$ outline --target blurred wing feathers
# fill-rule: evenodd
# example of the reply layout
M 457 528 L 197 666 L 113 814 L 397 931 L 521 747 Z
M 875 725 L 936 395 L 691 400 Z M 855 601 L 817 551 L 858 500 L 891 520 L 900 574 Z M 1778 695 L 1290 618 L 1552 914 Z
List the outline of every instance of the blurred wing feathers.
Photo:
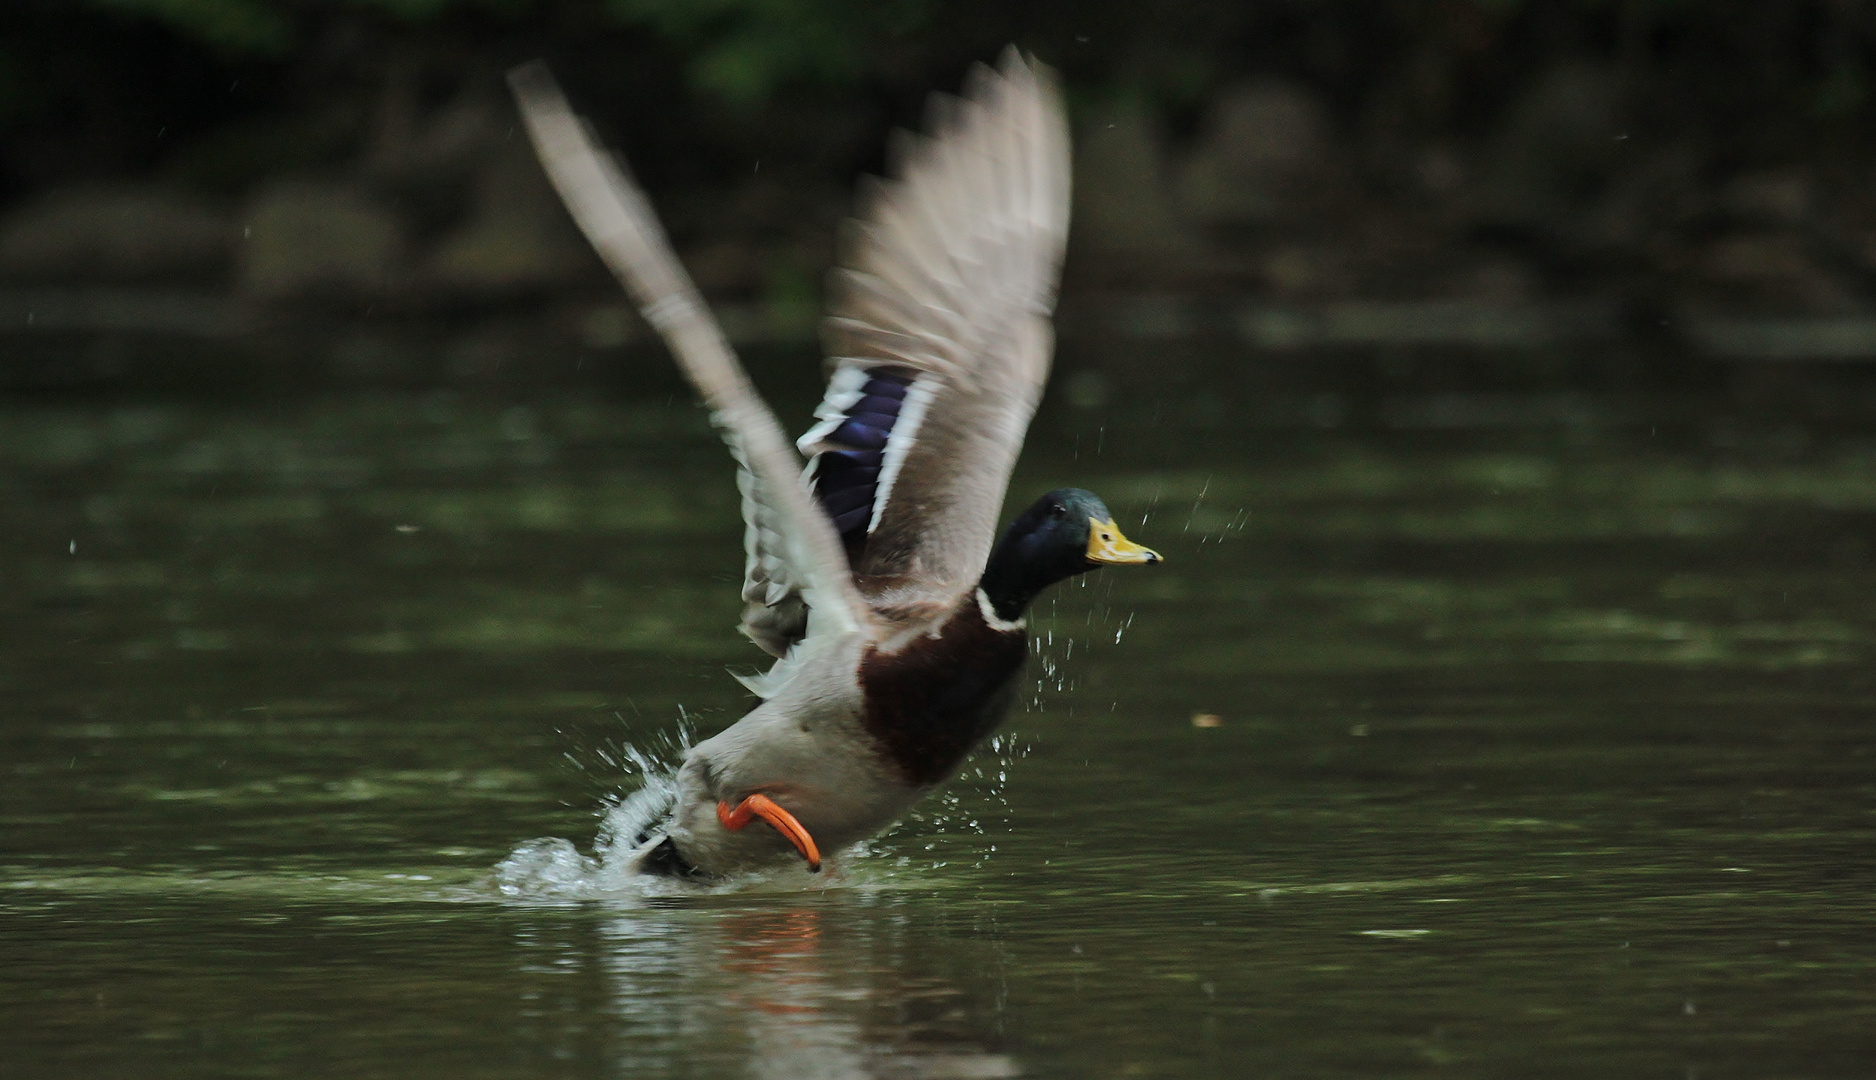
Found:
M 998 70 L 975 69 L 963 99 L 934 99 L 930 138 L 896 142 L 897 178 L 867 188 L 861 218 L 847 228 L 824 332 L 833 372 L 819 425 L 800 440 L 817 493 L 857 563 L 854 571 L 869 600 L 948 600 L 973 586 L 987 559 L 1007 482 L 1047 373 L 1052 346 L 1050 322 L 1067 228 L 1069 193 L 1068 142 L 1059 94 L 1047 71 L 1009 51 Z
M 746 525 L 745 632 L 771 653 L 782 655 L 807 632 L 808 609 L 815 613 L 817 630 L 852 631 L 868 624 L 871 613 L 855 587 L 841 541 L 798 475 L 801 465 L 778 422 L 757 394 L 667 241 L 648 201 L 620 163 L 604 152 L 567 103 L 544 64 L 537 62 L 518 67 L 508 76 L 530 136 L 546 172 L 584 234 L 635 299 L 648 322 L 660 333 L 711 411 L 712 418 L 739 463 Z

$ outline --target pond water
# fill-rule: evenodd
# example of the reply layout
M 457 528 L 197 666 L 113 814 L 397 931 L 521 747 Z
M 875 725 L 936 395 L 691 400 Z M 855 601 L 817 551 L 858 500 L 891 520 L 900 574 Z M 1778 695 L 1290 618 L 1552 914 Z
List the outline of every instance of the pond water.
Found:
M 1876 676 L 1876 439 L 1839 431 L 1647 423 L 1649 405 L 1511 410 L 1538 421 L 1468 427 L 1452 417 L 1506 415 L 1503 400 L 1429 399 L 1354 411 L 1313 398 L 1259 416 L 1192 400 L 1109 393 L 1084 378 L 1038 419 L 1014 496 L 1073 482 L 1101 493 L 1164 567 L 1093 576 L 1042 601 L 1024 706 L 943 797 L 819 878 L 795 870 L 709 890 L 637 887 L 607 872 L 606 819 L 689 732 L 713 732 L 749 706 L 726 672 L 760 658 L 734 631 L 741 531 L 728 461 L 684 396 L 577 393 L 520 401 L 420 393 L 206 400 L 16 400 L 0 406 L 5 706 L 0 711 L 0 1058 L 5 1076 L 868 1077 L 910 1078 L 1465 1075 L 1847 1076 L 1876 1065 Z

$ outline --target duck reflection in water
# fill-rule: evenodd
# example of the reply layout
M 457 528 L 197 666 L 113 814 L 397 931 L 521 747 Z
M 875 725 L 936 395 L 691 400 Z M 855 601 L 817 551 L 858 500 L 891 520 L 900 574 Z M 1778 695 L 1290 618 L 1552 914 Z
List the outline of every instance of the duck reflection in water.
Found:
M 547 1021 L 542 1051 L 583 1074 L 666 1075 L 681 1067 L 705 1075 L 747 1075 L 778 1080 L 991 1080 L 1022 1075 L 1019 1061 L 994 1046 L 994 983 L 973 990 L 919 965 L 926 954 L 955 964 L 955 943 L 926 953 L 891 910 L 828 912 L 818 905 L 727 913 L 693 909 L 642 911 L 603 921 L 536 925 L 522 933 L 523 966 L 540 987 L 528 1010 L 536 1023 Z M 977 955 L 976 971 L 995 971 L 998 957 Z M 551 1027 L 554 1017 L 569 1018 L 566 1027 Z
M 996 536 L 1000 506 L 1051 362 L 1053 307 L 1068 224 L 1069 150 L 1063 107 L 1051 73 L 1010 50 L 999 69 L 977 68 L 962 99 L 934 102 L 934 135 L 902 146 L 896 179 L 871 187 L 844 243 L 825 329 L 831 375 L 815 426 L 790 448 L 780 424 L 758 396 L 670 247 L 646 199 L 621 166 L 596 146 L 541 64 L 518 68 L 510 78 L 539 157 L 576 220 L 670 346 L 738 461 L 746 527 L 743 632 L 777 659 L 766 674 L 743 681 L 765 701 L 731 727 L 689 749 L 665 820 L 639 837 L 635 868 L 678 878 L 710 879 L 799 857 L 815 872 L 824 856 L 876 835 L 949 778 L 1008 713 L 1028 650 L 1025 610 L 1051 584 L 1103 567 L 1158 563 L 1158 554 L 1125 538 L 1101 498 L 1069 487 L 1045 494 Z

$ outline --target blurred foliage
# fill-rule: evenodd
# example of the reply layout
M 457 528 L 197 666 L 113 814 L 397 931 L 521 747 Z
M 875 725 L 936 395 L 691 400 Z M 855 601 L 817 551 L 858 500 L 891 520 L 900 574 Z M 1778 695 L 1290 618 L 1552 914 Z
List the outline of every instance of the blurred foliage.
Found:
M 1229 32 L 1266 19 L 1310 19 L 1341 24 L 1318 35 L 1355 39 L 1400 33 L 1410 39 L 1413 26 L 1444 23 L 1474 27 L 1474 37 L 1495 37 L 1522 22 L 1547 24 L 1563 46 L 1586 34 L 1610 37 L 1620 51 L 1639 53 L 1662 40 L 1730 41 L 1730 47 L 1765 54 L 1808 49 L 1821 70 L 1812 81 L 1814 112 L 1838 116 L 1862 107 L 1869 81 L 1861 39 L 1872 33 L 1870 4 L 1857 0 L 1814 0 L 1770 4 L 1755 0 L 1399 0 L 1391 2 L 1170 0 L 1160 3 L 972 3 L 967 0 L 80 0 L 83 6 L 160 25 L 228 59 L 280 58 L 303 44 L 309 26 L 345 15 L 376 17 L 419 29 L 458 16 L 498 16 L 541 24 L 595 15 L 617 27 L 646 29 L 683 55 L 692 85 L 742 107 L 760 104 L 788 85 L 852 85 L 880 63 L 881 43 L 920 33 L 958 34 L 966 23 L 983 29 L 1095 24 L 1187 53 L 1187 70 L 1207 70 L 1204 58 L 1236 36 Z M 1166 41 L 1174 28 L 1187 32 L 1184 40 Z
M 694 160 L 700 131 L 718 137 L 716 169 L 741 168 L 765 146 L 822 149 L 833 168 L 878 168 L 878 160 L 848 161 L 849 147 L 876 144 L 879 127 L 912 122 L 927 89 L 955 84 L 963 67 L 1015 41 L 1061 69 L 1078 107 L 1116 96 L 1138 100 L 1176 140 L 1195 135 L 1221 89 L 1246 80 L 1277 79 L 1308 88 L 1350 136 L 1396 147 L 1432 142 L 1461 147 L 1482 144 L 1536 83 L 1564 65 L 1591 68 L 1614 80 L 1630 121 L 1732 160 L 1800 155 L 1818 139 L 1863 140 L 1876 83 L 1876 0 L 1113 0 L 7 0 L 0 4 L 0 132 L 0 198 L 86 175 L 126 172 L 175 156 L 189 142 L 240 124 L 283 131 L 338 131 L 356 147 L 397 71 L 414 82 L 418 113 L 527 56 L 548 55 L 604 122 L 607 101 L 660 100 L 669 107 L 629 118 L 635 139 L 657 141 L 660 127 L 682 134 Z
M 692 83 L 740 106 L 760 104 L 786 83 L 852 84 L 865 70 L 868 40 L 875 35 L 905 35 L 926 27 L 933 10 L 932 0 L 603 0 L 603 10 L 617 25 L 646 27 L 689 54 Z M 113 0 L 85 0 L 95 8 L 148 19 L 229 57 L 278 57 L 298 45 L 305 22 L 341 7 L 382 14 L 406 23 L 423 24 L 466 10 L 519 16 L 557 5 L 539 0 Z
M 275 55 L 285 51 L 294 41 L 293 24 L 280 4 L 262 0 L 87 0 L 91 5 L 118 13 L 147 18 L 163 24 L 224 54 L 256 54 Z
M 94 7 L 151 20 L 228 56 L 279 56 L 298 44 L 303 20 L 335 5 L 299 0 L 84 0 Z M 412 24 L 440 18 L 447 10 L 473 8 L 518 14 L 536 6 L 535 0 L 344 0 L 345 6 L 382 13 Z
M 851 82 L 864 72 L 867 40 L 875 34 L 905 35 L 925 27 L 933 9 L 930 0 L 609 0 L 608 10 L 623 22 L 645 25 L 692 52 L 691 75 L 695 84 L 739 105 L 753 105 L 769 97 L 778 86 L 795 79 L 831 83 Z

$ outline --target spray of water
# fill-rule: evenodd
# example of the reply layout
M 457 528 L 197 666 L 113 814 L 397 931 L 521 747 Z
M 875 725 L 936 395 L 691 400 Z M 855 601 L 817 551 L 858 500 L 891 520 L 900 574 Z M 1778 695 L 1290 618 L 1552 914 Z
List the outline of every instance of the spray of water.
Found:
M 567 756 L 579 769 L 624 780 L 616 791 L 602 798 L 592 856 L 583 854 L 573 842 L 553 836 L 521 843 L 496 869 L 495 884 L 504 896 L 521 902 L 550 903 L 660 895 L 696 889 L 633 873 L 630 859 L 669 813 L 676 793 L 675 773 L 694 737 L 687 714 L 673 733 L 633 743 L 610 742 Z M 946 867 L 968 851 L 968 864 L 985 867 L 1012 828 L 1008 787 L 1014 764 L 1031 751 L 1027 738 L 1005 733 L 991 738 L 946 788 L 916 808 L 883 836 L 843 852 L 842 862 L 850 871 L 869 865 L 874 879 L 898 869 Z M 1035 681 L 1025 701 L 1026 712 L 1044 712 L 1051 700 L 1066 699 L 1066 711 L 1073 716 L 1076 664 L 1099 663 L 1110 632 L 1117 646 L 1134 620 L 1132 611 L 1117 611 L 1112 603 L 1112 582 L 1103 575 L 1078 578 L 1079 586 L 1096 594 L 1084 608 L 1080 650 L 1053 593 L 1048 599 L 1046 616 L 1031 623 Z M 738 890 L 756 884 L 784 884 L 781 876 L 755 875 L 719 887 Z M 951 836 L 965 837 L 965 843 L 949 843 Z
M 598 814 L 600 821 L 592 856 L 583 855 L 572 841 L 557 837 L 537 838 L 521 844 L 495 868 L 495 885 L 509 899 L 538 902 L 569 901 L 632 893 L 650 894 L 658 891 L 658 881 L 631 873 L 627 865 L 640 837 L 655 827 L 669 811 L 676 792 L 675 772 L 695 736 L 686 715 L 673 732 L 651 736 L 640 744 L 615 742 L 592 748 L 589 752 L 612 775 L 622 777 L 622 790 L 603 799 Z M 577 767 L 588 767 L 572 754 L 568 754 Z
M 1027 738 L 1003 732 L 994 736 L 975 752 L 960 773 L 943 790 L 917 806 L 885 834 L 853 849 L 854 854 L 895 870 L 920 868 L 939 869 L 959 863 L 983 868 L 994 858 L 1000 840 L 1013 829 L 1008 791 L 1010 777 L 1016 762 L 1029 754 Z

